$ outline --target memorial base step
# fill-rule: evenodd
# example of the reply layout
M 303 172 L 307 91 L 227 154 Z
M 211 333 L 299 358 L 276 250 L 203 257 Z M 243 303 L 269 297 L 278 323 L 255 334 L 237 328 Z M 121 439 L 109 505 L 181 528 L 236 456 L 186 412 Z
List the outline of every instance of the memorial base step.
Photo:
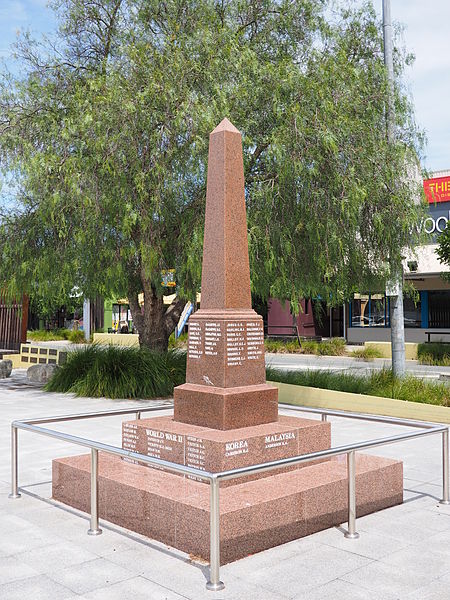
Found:
M 122 447 L 131 451 L 212 472 L 219 472 L 300 455 L 330 448 L 331 440 L 331 424 L 317 420 L 288 416 L 280 416 L 277 422 L 230 430 L 219 430 L 187 424 L 176 421 L 170 416 L 165 416 L 124 422 L 122 426 Z M 223 482 L 224 486 L 237 484 L 247 480 L 264 477 L 275 473 L 268 472 L 247 477 L 246 479 Z M 305 465 L 297 465 L 290 469 L 300 468 Z
M 225 564 L 243 557 L 345 522 L 347 518 L 347 470 L 345 456 L 334 458 L 323 463 L 220 489 L 220 504 L 221 563 Z M 99 453 L 99 510 L 100 518 L 209 561 L 209 486 L 168 473 L 125 462 L 118 457 Z M 356 493 L 358 517 L 401 503 L 403 499 L 402 462 L 361 454 L 356 455 Z M 81 455 L 53 460 L 53 498 L 85 512 L 90 512 L 90 455 Z

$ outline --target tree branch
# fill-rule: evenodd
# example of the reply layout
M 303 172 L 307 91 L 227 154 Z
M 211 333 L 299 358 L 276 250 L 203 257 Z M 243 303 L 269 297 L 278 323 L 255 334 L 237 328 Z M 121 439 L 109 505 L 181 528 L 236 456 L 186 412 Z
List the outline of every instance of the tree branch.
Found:
M 167 334 L 171 334 L 174 329 L 175 325 L 178 321 L 184 308 L 186 301 L 182 299 L 175 298 L 167 309 L 164 316 L 164 324 Z

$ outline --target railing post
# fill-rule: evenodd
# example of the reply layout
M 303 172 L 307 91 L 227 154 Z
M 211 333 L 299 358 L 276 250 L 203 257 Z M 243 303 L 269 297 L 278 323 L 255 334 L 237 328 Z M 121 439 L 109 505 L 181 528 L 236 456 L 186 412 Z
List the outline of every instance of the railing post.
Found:
M 136 419 L 139 420 L 141 419 L 141 411 L 137 411 L 136 414 Z
M 439 503 L 446 505 L 450 504 L 449 493 L 449 431 L 447 427 L 442 433 L 442 458 L 443 480 L 443 490 L 442 499 Z
M 9 494 L 9 498 L 20 498 L 21 496 L 18 489 L 18 429 L 13 425 L 11 425 L 11 493 Z
M 326 422 L 327 420 L 327 414 L 323 413 L 321 415 L 321 420 L 322 422 Z
M 210 481 L 210 566 L 210 576 L 209 580 L 206 584 L 206 589 L 213 591 L 221 591 L 225 586 L 220 580 L 220 515 L 219 492 L 219 480 L 213 477 Z
M 98 450 L 91 447 L 91 473 L 90 492 L 91 508 L 90 527 L 87 533 L 93 536 L 102 534 L 102 530 L 99 526 L 98 513 Z
M 348 492 L 348 531 L 344 534 L 346 538 L 353 539 L 359 538 L 359 535 L 356 531 L 356 476 L 355 455 L 355 451 L 350 451 L 347 455 Z

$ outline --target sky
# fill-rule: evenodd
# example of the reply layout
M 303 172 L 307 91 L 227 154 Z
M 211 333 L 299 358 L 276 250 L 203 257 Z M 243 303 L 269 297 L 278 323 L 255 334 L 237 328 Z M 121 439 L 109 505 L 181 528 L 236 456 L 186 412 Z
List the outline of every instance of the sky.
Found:
M 422 164 L 430 171 L 450 169 L 450 111 L 448 107 L 450 99 L 450 54 L 448 42 L 448 29 L 450 21 L 450 0 L 391 0 L 392 19 L 405 25 L 403 37 L 406 48 L 415 54 L 416 60 L 413 66 L 407 70 L 405 82 L 412 95 L 418 124 L 425 131 L 427 138 L 426 155 Z M 36 36 L 51 32 L 56 26 L 51 10 L 46 7 L 47 0 L 0 0 L 0 56 L 7 60 L 11 52 L 10 46 L 16 38 L 16 32 L 21 29 L 28 29 Z M 382 0 L 374 0 L 376 10 L 381 15 Z

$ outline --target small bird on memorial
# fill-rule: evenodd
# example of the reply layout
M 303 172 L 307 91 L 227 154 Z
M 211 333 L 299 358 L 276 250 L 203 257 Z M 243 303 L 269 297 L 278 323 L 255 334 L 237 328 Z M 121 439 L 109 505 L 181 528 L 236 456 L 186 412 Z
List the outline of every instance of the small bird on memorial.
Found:
M 203 378 L 204 381 L 208 384 L 214 386 L 214 383 L 209 379 L 210 378 L 204 375 Z

